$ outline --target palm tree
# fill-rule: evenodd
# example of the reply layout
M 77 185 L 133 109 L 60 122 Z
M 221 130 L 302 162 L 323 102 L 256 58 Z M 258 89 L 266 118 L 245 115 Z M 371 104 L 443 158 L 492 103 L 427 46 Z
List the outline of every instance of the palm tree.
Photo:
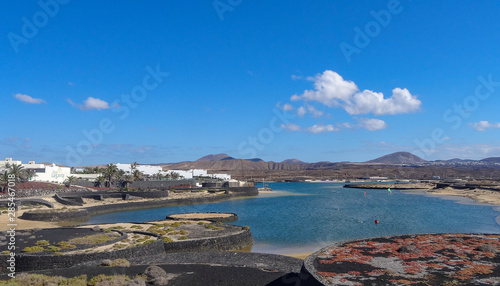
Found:
M 116 165 L 112 163 L 111 163 L 107 165 L 107 166 L 104 170 L 104 172 L 103 172 L 108 182 L 108 187 L 111 187 L 111 183 L 113 179 L 116 175 L 118 173 L 118 169 Z
M 140 171 L 136 169 L 132 172 L 132 174 L 134 181 L 138 181 L 142 180 L 143 176 L 143 173 Z
M 135 162 L 131 164 L 131 171 L 133 174 L 133 171 L 137 169 L 138 164 L 139 163 Z
M 106 180 L 107 179 L 103 176 L 98 176 L 96 179 L 98 186 L 98 187 L 102 187 L 103 184 Z
M 33 169 L 25 169 L 24 172 L 24 176 L 26 179 L 26 181 L 29 181 L 34 179 L 37 175 L 36 171 Z
M 180 175 L 177 173 L 172 171 L 171 173 L 170 171 L 170 177 L 174 180 L 175 180 L 179 179 Z
M 168 171 L 164 176 L 164 178 L 168 180 L 169 179 L 171 179 L 171 175 Z
M 15 181 L 18 182 L 21 180 L 23 173 L 24 172 L 22 172 L 24 168 L 22 165 L 18 164 L 9 165 L 11 164 L 9 164 L 5 166 L 7 166 L 9 174 L 14 175 L 15 177 Z
M 160 180 L 164 177 L 163 176 L 159 171 L 155 176 L 156 180 Z
M 69 176 L 68 178 L 67 176 L 66 183 L 67 187 L 70 188 L 71 188 L 72 183 L 78 178 L 74 176 Z
M 2 189 L 2 192 L 6 193 L 7 189 L 8 189 L 9 179 L 9 174 L 7 170 L 6 170 L 1 174 L 0 175 L 0 185 Z
M 129 189 L 128 188 L 130 183 L 134 181 L 134 176 L 130 174 L 127 174 L 122 177 L 122 178 L 124 185 L 125 183 L 125 188 Z

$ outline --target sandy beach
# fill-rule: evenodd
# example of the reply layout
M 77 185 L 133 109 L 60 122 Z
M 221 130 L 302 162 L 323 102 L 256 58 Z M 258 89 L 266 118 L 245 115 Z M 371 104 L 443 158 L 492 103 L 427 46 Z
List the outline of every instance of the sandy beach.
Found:
M 459 196 L 469 198 L 479 203 L 484 203 L 494 205 L 500 205 L 500 191 L 494 191 L 483 189 L 471 189 L 473 190 L 465 189 L 456 189 L 451 187 L 447 187 L 442 189 L 430 189 L 426 191 L 427 194 L 434 195 Z

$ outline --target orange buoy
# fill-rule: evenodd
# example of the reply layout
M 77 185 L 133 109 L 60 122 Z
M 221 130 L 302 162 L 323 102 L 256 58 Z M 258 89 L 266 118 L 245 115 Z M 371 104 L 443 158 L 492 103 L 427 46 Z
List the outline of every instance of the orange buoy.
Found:
M 380 222 L 377 220 L 374 221 L 376 225 L 377 224 Z

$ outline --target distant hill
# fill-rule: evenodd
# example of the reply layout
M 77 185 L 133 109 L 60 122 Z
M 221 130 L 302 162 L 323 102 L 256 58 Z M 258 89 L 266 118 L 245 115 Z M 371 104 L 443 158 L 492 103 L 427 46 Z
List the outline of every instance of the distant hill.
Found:
M 410 164 L 427 162 L 427 161 L 423 159 L 408 152 L 396 152 L 365 162 L 368 163 L 389 164 Z
M 283 161 L 280 163 L 291 164 L 304 164 L 306 163 L 302 161 L 297 159 L 288 159 Z
M 259 158 L 252 158 L 250 159 L 245 159 L 245 160 L 253 162 L 263 162 L 265 161 Z
M 205 161 L 217 161 L 235 159 L 224 153 L 219 153 L 221 154 L 211 154 L 198 159 L 196 162 Z
M 500 157 L 488 157 L 490 158 L 486 158 L 479 161 L 490 163 L 500 163 Z

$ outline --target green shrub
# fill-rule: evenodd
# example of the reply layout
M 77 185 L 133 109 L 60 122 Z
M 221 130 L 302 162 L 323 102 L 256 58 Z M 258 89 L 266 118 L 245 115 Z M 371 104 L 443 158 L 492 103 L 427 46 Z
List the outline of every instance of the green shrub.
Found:
M 0 285 L 19 286 L 24 286 L 28 285 L 33 286 L 55 285 L 66 286 L 87 286 L 87 275 L 82 275 L 71 278 L 66 278 L 59 276 L 50 276 L 39 274 L 33 274 L 21 273 L 16 276 L 16 278 L 4 281 L 0 281 Z
M 138 225 L 133 225 L 129 228 L 139 229 L 143 229 L 143 227 Z
M 169 237 L 163 237 L 162 240 L 167 243 L 172 242 L 174 241 Z
M 58 252 L 60 251 L 60 247 L 54 246 L 48 246 L 45 250 L 45 251 L 50 252 Z
M 45 246 L 49 245 L 49 242 L 46 240 L 40 240 L 36 242 L 35 245 L 38 246 Z
M 113 260 L 111 266 L 128 267 L 130 266 L 130 262 L 126 259 L 122 258 L 117 259 Z
M 118 243 L 114 244 L 113 248 L 118 249 L 122 249 L 127 247 L 127 245 L 125 244 Z
M 35 252 L 39 252 L 44 250 L 44 248 L 39 246 L 34 246 L 30 247 L 26 247 L 21 251 L 24 252 L 30 253 Z
M 205 225 L 205 228 L 209 229 L 218 230 L 222 230 L 225 228 L 217 226 L 213 224 L 207 224 L 209 225 Z
M 186 240 L 189 238 L 185 236 L 182 236 L 177 239 L 179 240 Z
M 72 244 L 67 241 L 62 241 L 57 244 L 56 245 L 60 247 L 62 249 L 71 249 L 76 248 L 76 246 Z
M 108 235 L 104 234 L 97 234 L 95 235 L 88 235 L 83 237 L 75 238 L 71 239 L 69 242 L 73 244 L 101 244 L 111 240 L 113 239 Z
M 129 281 L 131 280 L 128 276 L 124 275 L 110 275 L 110 276 L 103 274 L 99 274 L 101 275 L 96 276 L 91 279 L 90 280 L 87 285 L 91 286 L 102 285 L 124 285 Z
M 248 226 L 243 226 L 242 228 L 245 230 L 250 230 L 250 227 Z
M 2 251 L 1 254 L 4 255 L 9 255 L 10 253 L 10 251 L 6 250 L 4 251 Z
M 148 240 L 147 240 L 142 244 L 145 245 L 149 244 L 155 241 L 154 239 L 150 239 Z

